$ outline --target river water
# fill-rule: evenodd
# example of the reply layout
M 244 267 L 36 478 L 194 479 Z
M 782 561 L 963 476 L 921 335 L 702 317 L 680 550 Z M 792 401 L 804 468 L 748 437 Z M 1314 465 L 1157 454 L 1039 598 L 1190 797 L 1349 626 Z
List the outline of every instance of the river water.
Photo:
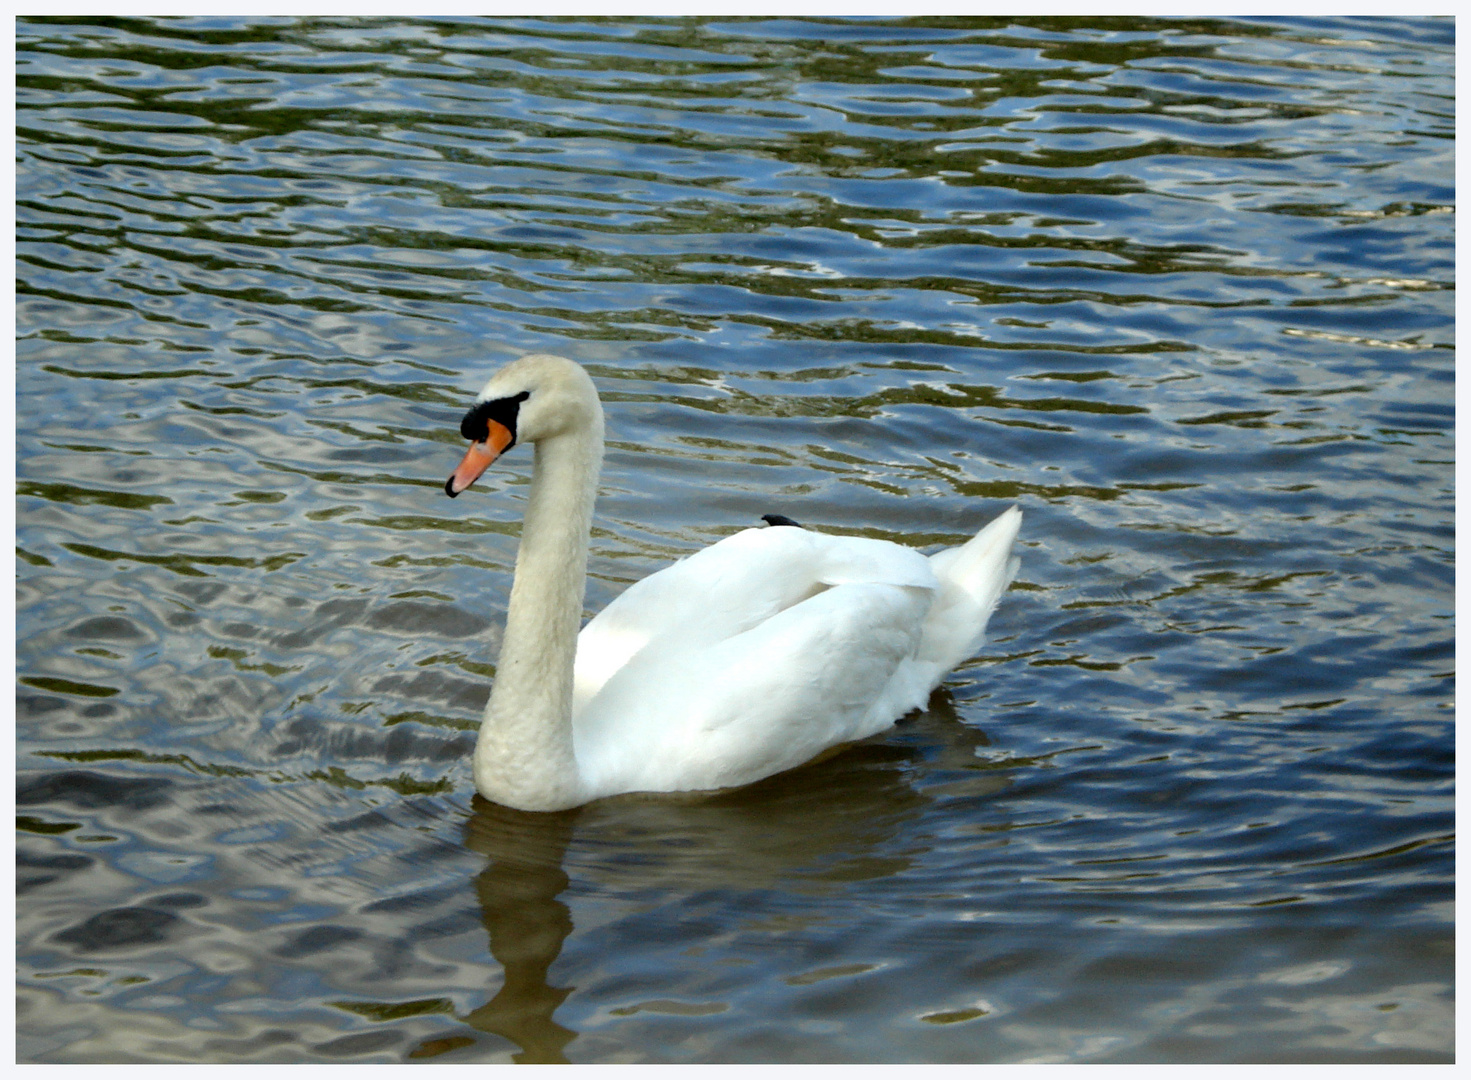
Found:
M 34 1062 L 989 1062 L 1448 1062 L 1453 1056 L 1453 24 L 1447 19 L 394 20 L 25 18 L 18 22 L 17 672 L 19 1059 Z M 588 613 L 662 565 L 770 514 L 931 549 L 962 540 L 1013 502 L 1024 508 L 1020 575 L 991 622 L 991 641 L 916 715 L 853 750 L 751 788 L 705 797 L 612 799 L 561 815 L 520 815 L 474 797 L 467 756 L 493 673 L 531 456 L 516 450 L 458 501 L 439 490 L 463 449 L 457 422 L 490 370 L 529 350 L 583 361 L 605 398 L 610 443 L 593 539 Z

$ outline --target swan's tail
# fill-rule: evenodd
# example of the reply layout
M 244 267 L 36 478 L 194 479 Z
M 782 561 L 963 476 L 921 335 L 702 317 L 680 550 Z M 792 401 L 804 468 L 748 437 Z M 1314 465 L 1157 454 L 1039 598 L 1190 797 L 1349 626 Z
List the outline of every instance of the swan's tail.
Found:
M 983 642 L 986 624 L 999 599 L 1016 574 L 1020 560 L 1010 554 L 1022 520 L 1021 510 L 1013 505 L 966 543 L 930 556 L 930 565 L 941 587 L 928 616 L 918 659 L 940 665 L 936 685 L 953 667 L 974 654 Z

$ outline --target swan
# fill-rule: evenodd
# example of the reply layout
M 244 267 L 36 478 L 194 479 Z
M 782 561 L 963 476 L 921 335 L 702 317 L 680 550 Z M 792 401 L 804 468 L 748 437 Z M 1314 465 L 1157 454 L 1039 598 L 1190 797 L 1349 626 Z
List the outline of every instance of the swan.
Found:
M 460 425 L 471 446 L 444 486 L 450 498 L 466 490 L 496 458 L 521 442 L 534 444 L 533 471 L 495 678 L 472 759 L 476 789 L 485 799 L 523 811 L 557 811 L 621 793 L 711 790 L 746 785 L 885 730 L 904 714 L 921 706 L 948 671 L 979 649 L 988 617 L 1018 568 L 1011 551 L 1022 513 L 1013 505 L 965 544 L 928 557 L 890 541 L 812 532 L 773 514 L 770 525 L 742 530 L 632 585 L 580 630 L 592 514 L 603 453 L 604 416 L 595 385 L 580 365 L 562 357 L 535 353 L 510 362 L 489 379 Z

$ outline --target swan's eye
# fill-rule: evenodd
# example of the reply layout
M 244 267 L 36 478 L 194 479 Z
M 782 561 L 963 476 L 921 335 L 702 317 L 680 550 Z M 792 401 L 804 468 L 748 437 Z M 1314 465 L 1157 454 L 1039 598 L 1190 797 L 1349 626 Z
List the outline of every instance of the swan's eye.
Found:
M 462 436 L 473 442 L 484 442 L 487 438 L 489 421 L 494 420 L 510 431 L 514 439 L 520 404 L 531 396 L 527 390 L 512 396 L 478 403 L 464 417 L 460 426 Z

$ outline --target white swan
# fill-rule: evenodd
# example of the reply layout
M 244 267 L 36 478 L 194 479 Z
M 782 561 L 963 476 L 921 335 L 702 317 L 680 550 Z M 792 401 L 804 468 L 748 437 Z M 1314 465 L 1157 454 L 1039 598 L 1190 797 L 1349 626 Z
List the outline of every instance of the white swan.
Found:
M 592 514 L 603 450 L 603 414 L 595 387 L 580 365 L 557 356 L 529 355 L 507 365 L 490 379 L 460 426 L 471 447 L 444 487 L 452 498 L 469 486 L 494 459 L 517 442 L 535 443 L 534 468 L 494 685 L 481 724 L 474 756 L 475 785 L 484 798 L 522 810 L 553 811 L 620 793 L 715 789 L 743 785 L 804 763 L 833 747 L 874 735 L 925 701 L 947 672 L 979 648 L 987 619 L 1018 566 L 1010 552 L 1022 515 L 1012 506 L 966 544 L 931 556 L 882 540 L 828 535 L 786 526 L 752 528 L 736 533 L 633 585 L 579 631 Z

